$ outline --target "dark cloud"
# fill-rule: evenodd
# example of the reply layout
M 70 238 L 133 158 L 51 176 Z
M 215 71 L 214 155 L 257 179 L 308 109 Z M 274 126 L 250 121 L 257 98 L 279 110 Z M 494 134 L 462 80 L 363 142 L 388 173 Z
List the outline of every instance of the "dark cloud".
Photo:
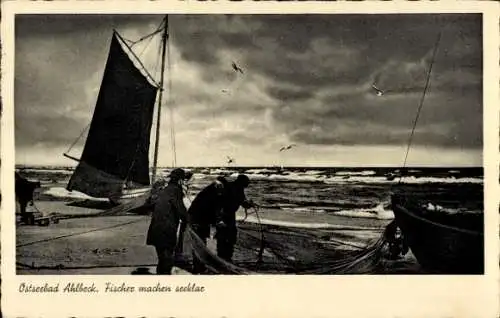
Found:
M 26 118 L 26 116 L 16 117 L 15 127 L 17 132 L 18 131 L 23 133 L 16 139 L 16 144 L 19 146 L 27 146 L 37 144 L 44 144 L 52 146 L 66 145 L 69 148 L 68 140 L 76 140 L 77 138 L 85 129 L 80 130 L 81 124 L 78 119 L 68 116 L 55 116 L 52 114 L 38 114 L 36 123 L 33 122 L 31 117 Z M 79 146 L 83 146 L 83 142 L 81 139 Z M 68 135 L 73 138 L 68 139 Z
M 429 54 L 433 47 L 439 30 L 442 29 L 442 47 L 450 55 L 456 55 L 451 59 L 447 56 L 442 57 L 448 68 L 460 67 L 466 62 L 480 69 L 481 44 L 479 16 L 464 18 L 458 16 L 404 15 L 389 16 L 361 15 L 325 16 L 298 16 L 291 20 L 275 17 L 261 29 L 270 30 L 268 35 L 262 35 L 261 48 L 248 54 L 248 64 L 252 65 L 252 69 L 257 69 L 280 81 L 315 88 L 319 85 L 358 84 L 373 76 L 381 67 L 393 61 L 412 62 L 417 61 Z M 296 37 L 305 39 L 306 44 L 301 41 L 287 41 Z M 457 20 L 461 21 L 464 25 L 454 26 Z
M 266 137 L 285 136 L 297 143 L 324 145 L 402 145 L 406 144 L 421 97 L 437 36 L 441 31 L 441 38 L 432 71 L 431 82 L 418 123 L 414 141 L 415 145 L 478 149 L 482 147 L 482 20 L 479 14 L 323 15 L 170 15 L 169 22 L 174 61 L 172 102 L 183 121 L 180 127 L 202 133 L 216 127 L 209 121 L 223 118 L 239 130 L 217 130 L 214 138 L 244 145 L 265 143 Z M 15 90 L 16 142 L 20 147 L 45 142 L 69 146 L 90 121 L 106 58 L 112 29 L 116 29 L 127 38 L 134 39 L 153 31 L 161 21 L 162 16 L 150 15 L 34 15 L 16 17 L 16 61 Z M 263 120 L 264 114 L 268 114 L 269 123 L 258 125 L 247 124 L 246 119 Z M 378 98 L 371 87 L 372 82 L 386 92 Z M 237 73 L 230 67 L 233 60 L 244 70 L 244 74 Z
M 409 93 L 383 98 L 372 97 L 369 92 L 361 96 L 354 96 L 349 99 L 343 96 L 339 103 L 336 98 L 327 97 L 325 101 L 319 101 L 316 108 L 302 109 L 299 104 L 283 106 L 275 110 L 273 114 L 276 122 L 284 123 L 282 129 L 291 132 L 294 141 L 314 144 L 379 145 L 393 145 L 404 144 L 407 140 L 412 127 L 421 98 L 421 92 Z M 480 115 L 483 107 L 478 99 L 469 97 L 465 91 L 453 92 L 456 97 L 452 99 L 445 93 L 429 93 L 425 101 L 419 118 L 414 143 L 420 145 L 432 145 L 448 147 L 482 148 L 482 119 Z M 474 95 L 481 95 L 479 88 Z
M 302 100 L 308 99 L 313 97 L 314 93 L 308 89 L 302 89 L 298 87 L 291 88 L 287 88 L 276 86 L 274 87 L 270 87 L 268 91 L 269 95 L 276 99 L 284 102 Z
M 146 29 L 151 25 L 159 25 L 164 16 L 152 15 L 114 15 L 68 14 L 52 15 L 38 14 L 18 14 L 16 17 L 16 36 L 24 38 L 37 38 L 44 37 L 55 38 L 61 36 L 73 36 L 87 33 L 95 37 L 95 33 L 100 33 L 104 30 L 120 29 L 124 26 L 141 29 Z M 109 34 L 103 34 L 103 36 L 109 36 Z

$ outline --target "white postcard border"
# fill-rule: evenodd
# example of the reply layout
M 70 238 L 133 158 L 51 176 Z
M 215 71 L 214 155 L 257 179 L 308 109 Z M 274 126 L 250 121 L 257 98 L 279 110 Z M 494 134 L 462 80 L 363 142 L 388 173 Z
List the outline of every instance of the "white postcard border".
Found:
M 498 131 L 499 79 L 499 20 L 497 4 L 484 2 L 362 2 L 358 3 L 264 2 L 202 2 L 180 1 L 172 3 L 123 1 L 58 1 L 52 2 L 7 2 L 2 4 L 2 94 L 3 112 L 1 122 L 1 189 L 2 193 L 1 222 L 1 245 L 2 311 L 6 317 L 103 317 L 107 316 L 142 317 L 374 317 L 490 317 L 498 313 L 499 261 L 499 216 L 498 209 L 499 135 Z M 309 13 L 335 14 L 344 13 L 483 13 L 484 71 L 484 141 L 486 274 L 482 276 L 416 276 L 398 275 L 391 276 L 373 275 L 349 276 L 173 276 L 169 277 L 141 276 L 15 276 L 15 256 L 14 195 L 14 117 L 13 94 L 14 72 L 14 13 L 55 13 L 132 13 L 137 14 L 156 13 L 286 13 L 290 14 Z M 79 295 L 23 294 L 16 291 L 22 281 L 34 283 L 47 282 L 94 282 L 102 287 L 107 281 L 117 284 L 124 282 L 128 284 L 166 282 L 170 284 L 186 284 L 191 281 L 204 286 L 208 290 L 202 294 L 138 294 L 117 294 Z

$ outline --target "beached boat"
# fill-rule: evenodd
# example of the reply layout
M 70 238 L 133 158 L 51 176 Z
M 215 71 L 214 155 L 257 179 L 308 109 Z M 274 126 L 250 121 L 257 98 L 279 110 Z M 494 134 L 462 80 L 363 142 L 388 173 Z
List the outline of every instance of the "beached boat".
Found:
M 422 199 L 414 194 L 406 194 L 395 192 L 391 198 L 396 224 L 401 230 L 408 245 L 424 270 L 431 273 L 448 274 L 484 274 L 484 213 L 466 213 L 458 212 L 450 213 L 428 209 L 428 205 L 422 203 Z M 400 176 L 404 175 L 407 169 L 406 164 L 418 120 L 430 82 L 430 77 L 441 38 L 441 32 L 439 32 L 434 48 L 423 93 L 410 136 L 405 157 Z M 431 197 L 436 197 L 436 193 L 425 193 L 425 201 L 433 200 Z M 457 202 L 464 202 L 463 198 L 455 198 Z
M 430 211 L 416 201 L 402 195 L 392 195 L 392 205 L 396 223 L 401 230 L 409 247 L 423 269 L 430 273 L 451 274 L 480 274 L 484 273 L 484 222 L 482 213 L 462 213 L 450 214 L 442 212 Z
M 167 16 L 158 29 L 141 40 L 161 33 L 162 39 L 161 62 L 161 77 L 157 83 L 144 65 L 124 39 L 117 31 L 113 30 L 109 52 L 93 116 L 81 157 L 77 158 L 68 154 L 70 149 L 63 155 L 79 162 L 67 186 L 68 191 L 76 190 L 96 198 L 108 198 L 115 203 L 124 203 L 149 194 L 156 175 L 160 123 L 163 92 L 165 62 L 165 49 L 168 36 L 168 21 Z M 149 151 L 155 104 L 157 104 L 157 118 L 152 179 L 150 179 Z

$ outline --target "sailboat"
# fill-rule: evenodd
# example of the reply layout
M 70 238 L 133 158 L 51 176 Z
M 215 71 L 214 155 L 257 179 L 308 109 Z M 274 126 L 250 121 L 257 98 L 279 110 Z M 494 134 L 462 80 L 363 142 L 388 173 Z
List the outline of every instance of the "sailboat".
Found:
M 149 195 L 150 190 L 156 176 L 161 113 L 163 94 L 166 47 L 168 36 L 168 15 L 157 30 L 149 36 L 162 33 L 161 62 L 161 76 L 158 84 L 148 72 L 141 61 L 117 30 L 113 30 L 109 52 L 93 116 L 81 157 L 76 158 L 65 152 L 63 156 L 79 162 L 67 185 L 67 191 L 75 190 L 96 198 L 108 198 L 112 203 L 121 204 Z M 151 181 L 149 173 L 149 157 L 151 130 L 153 122 L 155 103 L 157 107 L 157 119 L 152 177 Z

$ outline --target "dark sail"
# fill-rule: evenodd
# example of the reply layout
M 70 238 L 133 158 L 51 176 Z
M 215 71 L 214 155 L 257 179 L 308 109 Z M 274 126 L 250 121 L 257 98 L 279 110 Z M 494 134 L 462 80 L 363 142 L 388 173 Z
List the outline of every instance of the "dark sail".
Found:
M 122 185 L 126 181 L 136 186 L 146 186 L 150 184 L 149 173 L 149 146 L 154 107 L 157 90 L 135 66 L 120 44 L 115 32 L 112 39 L 108 58 L 93 117 L 84 149 L 79 163 L 68 185 L 68 190 L 76 190 L 97 197 L 108 197 L 121 191 Z

